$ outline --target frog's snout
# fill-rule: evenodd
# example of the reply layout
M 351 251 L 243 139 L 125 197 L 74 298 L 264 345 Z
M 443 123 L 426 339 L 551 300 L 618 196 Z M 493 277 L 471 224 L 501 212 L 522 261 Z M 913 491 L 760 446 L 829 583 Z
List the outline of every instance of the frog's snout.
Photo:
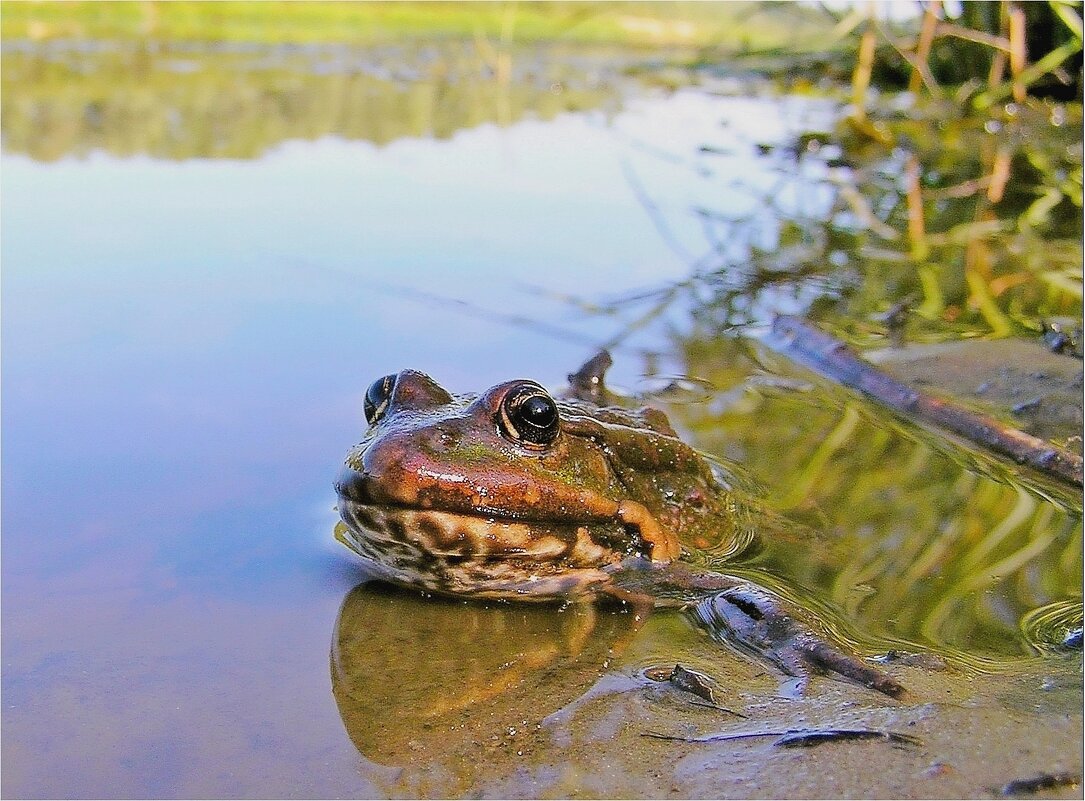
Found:
M 370 492 L 369 484 L 364 474 L 348 466 L 344 466 L 337 477 L 335 483 L 336 493 L 342 498 L 360 504 L 370 504 L 374 502 Z
M 392 431 L 384 433 L 349 455 L 335 482 L 336 491 L 341 498 L 363 505 L 417 507 L 431 508 L 441 506 L 450 493 L 433 478 L 425 448 L 425 439 L 412 432 Z

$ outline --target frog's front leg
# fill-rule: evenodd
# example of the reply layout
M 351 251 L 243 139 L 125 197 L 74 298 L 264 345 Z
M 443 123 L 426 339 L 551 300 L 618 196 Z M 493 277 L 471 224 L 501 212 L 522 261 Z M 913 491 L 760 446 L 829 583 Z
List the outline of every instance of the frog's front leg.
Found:
M 788 612 L 784 605 L 767 590 L 733 576 L 698 570 L 679 562 L 659 565 L 642 560 L 612 572 L 605 592 L 628 603 L 686 608 L 713 639 L 768 662 L 795 679 L 786 686 L 791 693 L 801 693 L 805 688 L 812 668 L 835 673 L 895 698 L 901 697 L 905 691 L 902 685 L 882 671 L 843 651 Z
M 800 693 L 805 687 L 811 667 L 840 675 L 895 698 L 901 698 L 906 689 L 889 675 L 842 651 L 789 614 L 773 596 L 763 589 L 747 583 L 737 583 L 731 587 L 706 597 L 691 607 L 692 614 L 714 639 L 735 646 L 771 662 L 787 674 L 797 678 L 790 687 Z

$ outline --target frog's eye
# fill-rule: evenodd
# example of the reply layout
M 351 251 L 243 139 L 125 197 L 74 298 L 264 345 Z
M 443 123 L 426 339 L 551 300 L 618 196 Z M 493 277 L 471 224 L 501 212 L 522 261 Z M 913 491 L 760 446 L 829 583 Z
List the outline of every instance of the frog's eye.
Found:
M 396 375 L 387 375 L 373 382 L 367 390 L 364 401 L 364 413 L 369 424 L 373 424 L 379 421 L 385 414 L 395 386 Z
M 524 383 L 510 390 L 502 401 L 498 417 L 499 426 L 504 436 L 513 441 L 528 447 L 540 448 L 549 445 L 557 438 L 560 427 L 560 419 L 556 403 L 541 386 L 533 383 Z

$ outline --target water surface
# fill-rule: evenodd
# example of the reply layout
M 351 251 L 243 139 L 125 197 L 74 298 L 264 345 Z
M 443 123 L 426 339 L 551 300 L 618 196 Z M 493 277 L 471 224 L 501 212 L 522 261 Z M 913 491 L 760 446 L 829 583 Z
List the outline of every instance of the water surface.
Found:
M 3 791 L 8 796 L 323 796 L 702 792 L 688 769 L 669 787 L 569 755 L 641 721 L 640 712 L 616 705 L 584 731 L 555 729 L 559 760 L 524 763 L 514 720 L 552 715 L 602 677 L 619 685 L 659 658 L 687 660 L 772 694 L 771 680 L 741 661 L 712 662 L 717 650 L 673 615 L 643 624 L 622 613 L 469 607 L 357 586 L 366 578 L 330 535 L 336 518 L 331 484 L 341 457 L 362 432 L 361 394 L 374 378 L 409 366 L 426 371 L 455 391 L 476 391 L 518 375 L 553 385 L 628 324 L 590 304 L 684 280 L 706 237 L 700 207 L 738 217 L 751 215 L 769 190 L 776 204 L 755 235 L 770 245 L 788 213 L 811 216 L 828 207 L 819 163 L 789 168 L 771 153 L 802 131 L 828 126 L 837 107 L 828 100 L 779 97 L 729 82 L 674 91 L 628 78 L 609 55 L 524 52 L 502 78 L 465 45 L 390 51 L 137 48 L 111 43 L 5 44 L 3 132 Z M 824 612 L 830 625 L 870 648 L 901 643 L 1010 664 L 1036 651 L 1018 621 L 1042 606 L 1080 597 L 1081 507 L 1008 482 L 998 470 L 961 458 L 744 346 L 726 353 L 699 351 L 686 301 L 619 344 L 613 382 L 633 388 L 650 362 L 709 379 L 721 392 L 713 405 L 677 407 L 675 421 L 704 448 L 736 461 L 769 489 L 772 504 L 824 538 L 773 547 L 745 569 Z M 811 289 L 761 292 L 746 309 L 755 316 L 804 308 Z M 456 654 L 463 676 L 419 664 L 418 632 L 428 632 L 421 649 Z M 502 738 L 470 715 L 497 697 L 503 706 Z M 485 654 L 514 631 L 512 657 L 490 664 Z M 391 725 L 385 740 L 365 728 Z M 463 767 L 474 752 L 483 772 Z M 1003 525 L 996 543 L 982 535 Z

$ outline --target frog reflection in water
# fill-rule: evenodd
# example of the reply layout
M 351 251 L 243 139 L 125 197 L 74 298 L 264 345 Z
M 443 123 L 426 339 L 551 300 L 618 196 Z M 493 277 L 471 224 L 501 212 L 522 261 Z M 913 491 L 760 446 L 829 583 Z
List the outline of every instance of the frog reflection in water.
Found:
M 896 698 L 904 688 L 888 675 L 841 651 L 796 619 L 769 592 L 749 582 L 682 563 L 683 548 L 740 543 L 740 503 L 719 484 L 705 458 L 678 438 L 663 413 L 653 409 L 634 411 L 597 405 L 609 357 L 601 354 L 571 377 L 576 398 L 555 400 L 535 381 L 506 381 L 478 395 L 451 395 L 423 373 L 408 370 L 376 380 L 365 395 L 365 414 L 370 426 L 362 442 L 351 450 L 336 484 L 343 527 L 338 536 L 382 578 L 397 584 L 448 596 L 533 601 L 616 599 L 641 606 L 689 607 L 715 638 L 770 662 L 804 686 L 811 668 L 838 674 Z

